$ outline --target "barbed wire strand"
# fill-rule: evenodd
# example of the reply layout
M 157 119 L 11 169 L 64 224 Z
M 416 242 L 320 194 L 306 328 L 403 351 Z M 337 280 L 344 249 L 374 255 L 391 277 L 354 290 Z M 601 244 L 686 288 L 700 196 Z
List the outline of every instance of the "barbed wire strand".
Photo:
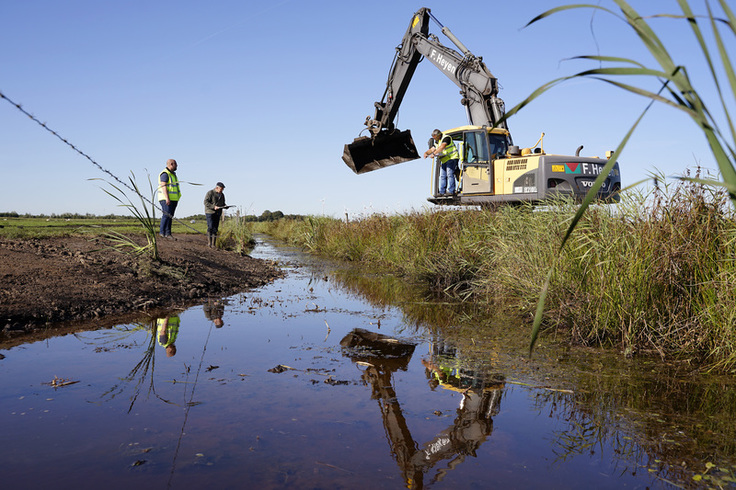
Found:
M 49 127 L 46 123 L 42 122 L 33 115 L 25 110 L 20 104 L 15 102 L 9 98 L 0 90 L 0 99 L 5 100 L 26 116 L 56 137 L 68 146 L 88 160 L 101 171 L 106 174 L 132 192 L 136 194 L 143 200 L 150 204 L 164 215 L 165 214 L 169 216 L 178 223 L 195 232 L 200 234 L 204 233 L 190 226 L 179 219 L 172 216 L 168 213 L 164 212 L 160 206 L 139 192 L 130 185 L 119 178 L 110 171 L 104 168 L 90 156 Z

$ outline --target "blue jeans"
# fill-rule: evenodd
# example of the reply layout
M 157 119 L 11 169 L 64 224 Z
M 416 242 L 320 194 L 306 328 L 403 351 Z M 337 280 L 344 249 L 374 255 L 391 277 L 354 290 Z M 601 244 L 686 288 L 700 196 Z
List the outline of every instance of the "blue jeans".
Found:
M 454 174 L 458 164 L 458 159 L 452 159 L 441 164 L 440 168 L 439 191 L 440 195 L 447 193 L 453 194 L 455 191 L 455 179 Z
M 160 234 L 164 236 L 171 236 L 172 221 L 176 207 L 177 207 L 178 201 L 170 201 L 170 205 L 167 205 L 165 200 L 159 201 L 163 213 L 160 222 Z

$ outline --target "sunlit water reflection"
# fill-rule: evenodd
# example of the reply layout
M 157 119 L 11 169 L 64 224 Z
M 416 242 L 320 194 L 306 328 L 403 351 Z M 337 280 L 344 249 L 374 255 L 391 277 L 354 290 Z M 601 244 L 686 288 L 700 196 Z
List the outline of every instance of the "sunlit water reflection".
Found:
M 562 488 L 616 488 L 669 487 L 664 478 L 682 478 L 689 485 L 695 471 L 672 471 L 675 461 L 658 461 L 646 445 L 635 441 L 637 418 L 623 419 L 618 406 L 599 416 L 600 402 L 580 407 L 575 401 L 591 394 L 572 380 L 565 386 L 553 383 L 543 388 L 544 376 L 519 354 L 525 345 L 487 334 L 461 342 L 442 329 L 396 307 L 373 300 L 333 274 L 336 266 L 262 241 L 252 255 L 280 261 L 289 270 L 287 277 L 263 288 L 137 323 L 58 337 L 9 349 L 0 363 L 0 410 L 4 443 L 0 447 L 0 464 L 3 488 Z M 421 315 L 445 315 L 420 304 Z

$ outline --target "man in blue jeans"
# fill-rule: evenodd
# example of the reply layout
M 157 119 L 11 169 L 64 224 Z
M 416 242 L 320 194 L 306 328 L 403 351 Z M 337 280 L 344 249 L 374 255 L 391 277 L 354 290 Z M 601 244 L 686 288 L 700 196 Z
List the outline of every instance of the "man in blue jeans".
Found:
M 457 168 L 459 160 L 459 153 L 450 136 L 444 136 L 439 129 L 435 129 L 431 135 L 434 140 L 434 147 L 427 150 L 424 154 L 424 159 L 430 156 L 434 157 L 439 156 L 440 160 L 440 168 L 439 191 L 439 196 L 451 196 L 455 194 L 455 172 Z
M 178 166 L 177 162 L 173 158 L 166 161 L 166 168 L 160 173 L 159 177 L 158 198 L 162 211 L 162 215 L 160 225 L 160 236 L 165 237 L 171 237 L 171 230 L 174 213 L 181 196 L 180 185 L 176 173 Z

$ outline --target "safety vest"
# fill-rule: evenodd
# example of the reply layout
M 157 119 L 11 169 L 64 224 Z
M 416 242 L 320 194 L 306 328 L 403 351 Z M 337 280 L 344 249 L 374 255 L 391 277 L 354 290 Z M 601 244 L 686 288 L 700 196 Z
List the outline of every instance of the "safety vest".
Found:
M 166 169 L 159 174 L 158 201 L 166 200 L 166 196 L 163 190 L 163 186 L 160 185 L 161 181 L 160 178 L 164 173 L 168 174 L 168 181 L 166 187 L 170 201 L 176 201 L 180 200 L 181 194 L 180 187 L 178 179 L 175 174 L 167 169 Z
M 450 137 L 450 142 L 444 149 L 440 155 L 440 162 L 444 163 L 452 159 L 459 159 L 459 153 L 454 143 Z M 444 134 L 440 140 L 435 142 L 435 148 L 437 148 L 441 145 L 442 141 L 445 137 Z
M 165 329 L 164 322 L 167 318 L 161 318 L 157 319 L 157 330 L 156 334 L 158 342 L 161 346 L 166 347 L 174 343 L 177 337 L 180 323 L 180 318 L 177 316 L 168 317 L 168 322 Z M 162 333 L 166 333 L 166 342 L 161 342 L 160 336 Z

